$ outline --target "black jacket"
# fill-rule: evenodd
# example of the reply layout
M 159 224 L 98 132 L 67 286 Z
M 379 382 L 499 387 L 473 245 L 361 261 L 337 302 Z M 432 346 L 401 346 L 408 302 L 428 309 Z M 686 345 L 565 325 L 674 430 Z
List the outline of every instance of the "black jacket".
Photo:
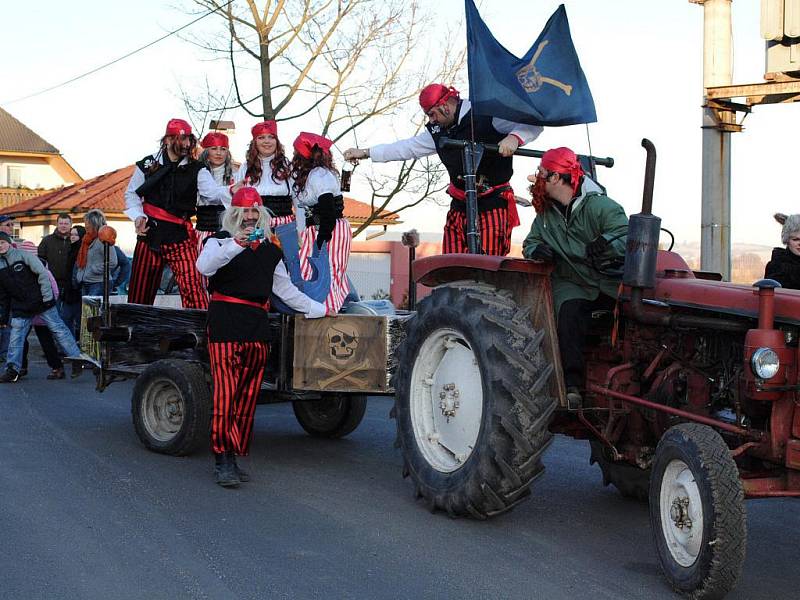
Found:
M 800 257 L 794 254 L 786 248 L 774 248 L 772 254 L 771 260 L 767 263 L 765 270 L 765 277 L 778 281 L 784 288 L 791 289 L 800 289 Z
M 54 294 L 45 267 L 37 257 L 29 253 L 12 248 L 5 254 L 0 256 L 0 324 L 8 324 L 10 317 L 32 317 L 44 311 L 48 306 L 54 304 Z

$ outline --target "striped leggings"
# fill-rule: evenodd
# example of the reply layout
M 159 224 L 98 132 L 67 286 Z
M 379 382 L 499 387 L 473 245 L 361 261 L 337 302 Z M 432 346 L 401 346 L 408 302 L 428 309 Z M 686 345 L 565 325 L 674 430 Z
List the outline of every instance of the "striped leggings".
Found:
M 477 228 L 480 235 L 481 247 L 485 255 L 505 256 L 509 253 L 511 245 L 510 232 L 508 225 L 508 210 L 505 206 L 478 212 L 478 219 Z M 468 253 L 468 248 L 466 234 L 467 223 L 466 212 L 457 210 L 451 208 L 447 214 L 443 237 L 442 250 L 443 254 L 452 253 Z
M 137 240 L 132 263 L 127 302 L 141 304 L 152 305 L 161 281 L 164 265 L 167 264 L 174 273 L 184 308 L 208 309 L 208 295 L 201 276 L 196 267 L 198 253 L 196 241 L 193 236 L 182 242 L 167 244 L 162 244 L 159 252 L 153 251 L 143 239 Z
M 247 456 L 253 431 L 254 413 L 268 357 L 268 346 L 266 342 L 209 342 L 208 346 L 213 383 L 213 410 L 211 424 L 211 448 L 214 453 L 234 452 L 240 456 Z
M 340 310 L 349 291 L 346 273 L 351 248 L 352 234 L 349 222 L 343 218 L 338 218 L 332 234 L 332 238 L 328 244 L 328 253 L 331 276 L 331 289 L 324 303 L 329 312 L 334 313 Z M 310 226 L 302 234 L 300 253 L 301 272 L 304 279 L 308 280 L 313 274 L 307 258 L 312 255 L 318 229 L 314 226 Z

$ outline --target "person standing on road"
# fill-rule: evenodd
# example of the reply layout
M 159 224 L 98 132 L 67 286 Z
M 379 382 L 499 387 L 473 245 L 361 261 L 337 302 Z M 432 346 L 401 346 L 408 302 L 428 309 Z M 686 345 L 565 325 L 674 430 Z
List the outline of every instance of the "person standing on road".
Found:
M 458 90 L 441 84 L 429 84 L 419 94 L 419 103 L 428 119 L 426 131 L 414 137 L 392 143 L 378 145 L 367 149 L 351 148 L 345 151 L 344 158 L 351 161 L 366 158 L 376 162 L 407 160 L 437 154 L 450 175 L 450 184 L 447 190 L 452 199 L 446 219 L 442 245 L 442 253 L 464 253 L 468 251 L 466 236 L 466 211 L 464 173 L 461 148 L 440 148 L 440 139 L 444 137 L 457 140 L 473 140 L 477 142 L 499 144 L 499 153 L 485 153 L 477 169 L 476 182 L 478 197 L 478 229 L 484 254 L 504 256 L 510 251 L 511 230 L 519 224 L 514 194 L 509 182 L 513 173 L 512 156 L 517 148 L 534 140 L 542 131 L 542 127 L 516 123 L 502 119 L 472 114 L 469 100 L 461 100 Z
M 71 282 L 71 266 L 69 262 L 71 246 L 70 233 L 72 226 L 72 217 L 67 213 L 60 213 L 57 217 L 56 230 L 42 239 L 38 247 L 38 255 L 47 265 L 57 283 L 59 293 L 59 297 L 56 304 L 59 312 L 63 316 L 63 300 L 65 291 Z
M 536 215 L 530 231 L 523 244 L 523 254 L 526 258 L 555 262 L 551 278 L 557 323 L 557 331 L 569 407 L 575 410 L 582 405 L 582 392 L 585 376 L 585 364 L 583 354 L 589 321 L 593 310 L 614 308 L 620 280 L 609 274 L 600 266 L 614 260 L 622 261 L 624 257 L 628 220 L 622 207 L 606 195 L 596 183 L 584 174 L 578 158 L 572 150 L 563 147 L 545 151 L 536 174 L 528 175 Z
M 137 237 L 133 258 L 128 298 L 129 302 L 150 305 L 154 302 L 165 264 L 169 265 L 177 282 L 183 306 L 187 308 L 207 309 L 208 297 L 201 278 L 195 267 L 198 254 L 195 230 L 190 220 L 196 213 L 198 194 L 215 202 L 222 203 L 230 197 L 228 187 L 216 183 L 212 175 L 201 162 L 192 158 L 197 143 L 190 125 L 182 119 L 172 119 L 168 122 L 158 153 L 147 156 L 138 162 L 125 194 L 126 204 L 125 214 L 134 221 Z
M 84 220 L 86 232 L 82 239 L 75 263 L 75 283 L 80 286 L 82 296 L 102 296 L 105 280 L 104 249 L 103 243 L 98 236 L 100 230 L 106 223 L 105 215 L 100 209 L 91 209 L 85 216 Z M 109 274 L 113 273 L 118 263 L 117 254 L 112 247 L 109 253 Z
M 344 201 L 340 188 L 339 179 L 330 150 L 333 141 L 316 134 L 303 132 L 294 140 L 294 154 L 291 165 L 293 182 L 292 187 L 298 209 L 306 215 L 300 251 L 300 258 L 303 279 L 309 280 L 312 276 L 312 268 L 308 259 L 313 255 L 315 246 L 321 251 L 324 243 L 328 241 L 328 260 L 330 271 L 330 290 L 324 304 L 329 312 L 336 313 L 340 310 L 350 290 L 346 272 L 350 254 L 352 235 L 350 223 L 343 215 Z
M 771 259 L 765 267 L 765 278 L 776 280 L 786 289 L 800 289 L 800 214 L 786 215 L 778 212 L 774 217 L 776 221 L 782 225 L 781 240 L 785 247 L 773 248 Z
M 0 323 L 11 325 L 10 337 L 5 371 L 0 377 L 0 383 L 12 383 L 19 380 L 25 341 L 31 326 L 32 319 L 39 314 L 68 359 L 85 360 L 90 357 L 81 353 L 72 335 L 55 308 L 54 292 L 45 268 L 40 259 L 33 254 L 12 247 L 12 239 L 6 232 L 0 232 Z
M 273 293 L 295 310 L 313 318 L 325 316 L 325 307 L 304 295 L 292 284 L 282 260 L 282 252 L 271 233 L 269 216 L 256 189 L 245 186 L 234 194 L 231 205 L 223 215 L 222 230 L 208 239 L 197 261 L 197 270 L 209 279 L 211 298 L 208 314 L 208 347 L 213 383 L 213 412 L 211 426 L 211 445 L 215 458 L 215 482 L 224 487 L 236 487 L 243 481 L 249 481 L 249 475 L 239 468 L 235 457 L 248 455 L 252 433 L 254 412 L 268 358 L 269 297 Z

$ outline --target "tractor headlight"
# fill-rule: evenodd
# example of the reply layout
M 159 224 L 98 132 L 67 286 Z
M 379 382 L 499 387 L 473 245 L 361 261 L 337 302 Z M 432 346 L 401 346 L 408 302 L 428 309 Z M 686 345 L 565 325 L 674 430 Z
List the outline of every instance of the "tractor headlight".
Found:
M 780 361 L 778 355 L 773 349 L 765 347 L 761 347 L 754 352 L 751 359 L 751 366 L 755 375 L 763 380 L 767 380 L 775 376 L 780 366 Z

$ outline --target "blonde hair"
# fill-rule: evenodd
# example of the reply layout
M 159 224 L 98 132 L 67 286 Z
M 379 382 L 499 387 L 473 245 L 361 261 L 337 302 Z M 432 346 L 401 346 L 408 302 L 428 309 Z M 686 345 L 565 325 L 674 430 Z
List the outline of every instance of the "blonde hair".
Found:
M 244 214 L 244 208 L 231 206 L 224 211 L 222 219 L 222 229 L 233 235 L 243 228 Z M 265 239 L 269 239 L 272 234 L 270 226 L 270 216 L 268 210 L 262 206 L 257 206 L 259 217 L 256 227 L 260 228 L 264 231 Z

